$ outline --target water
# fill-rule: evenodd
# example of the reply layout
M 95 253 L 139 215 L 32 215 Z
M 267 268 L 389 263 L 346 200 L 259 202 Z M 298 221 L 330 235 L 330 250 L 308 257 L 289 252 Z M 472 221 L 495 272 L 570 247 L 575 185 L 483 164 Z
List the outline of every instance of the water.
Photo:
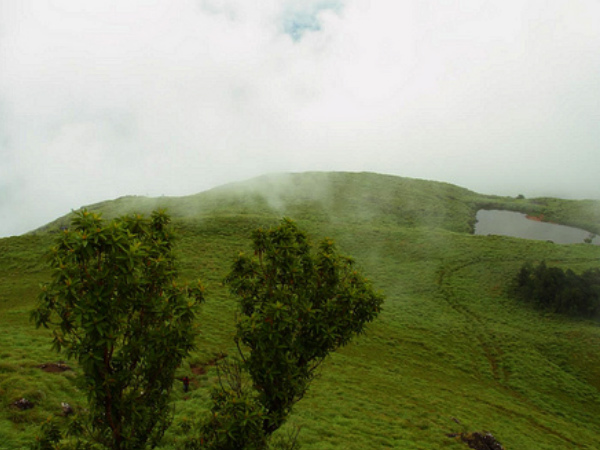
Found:
M 584 239 L 590 238 L 590 233 L 584 230 L 572 227 L 527 219 L 525 214 L 510 211 L 494 210 L 481 210 L 476 214 L 477 222 L 475 226 L 475 234 L 480 235 L 502 235 L 536 240 L 551 241 L 555 243 L 563 244 L 584 243 Z M 600 239 L 597 237 L 592 240 L 593 245 L 600 245 Z

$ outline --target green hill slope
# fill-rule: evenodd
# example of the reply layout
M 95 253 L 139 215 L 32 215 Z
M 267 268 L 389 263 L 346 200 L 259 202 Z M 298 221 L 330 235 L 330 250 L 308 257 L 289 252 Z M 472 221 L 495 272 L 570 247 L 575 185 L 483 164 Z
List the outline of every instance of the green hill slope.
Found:
M 562 245 L 504 237 L 471 235 L 477 209 L 495 207 L 523 211 L 563 223 L 576 224 L 590 231 L 600 231 L 600 202 L 547 199 L 522 200 L 482 195 L 449 184 L 364 173 L 310 173 L 267 176 L 182 198 L 127 197 L 90 206 L 108 218 L 133 211 L 147 213 L 157 207 L 166 207 L 174 217 L 179 236 L 178 251 L 183 278 L 200 278 L 206 283 L 208 300 L 201 312 L 197 351 L 179 373 L 193 374 L 191 394 L 175 393 L 177 421 L 192 417 L 206 408 L 208 388 L 215 380 L 214 359 L 231 351 L 235 302 L 220 283 L 237 253 L 249 247 L 249 234 L 255 227 L 274 224 L 284 215 L 294 218 L 316 240 L 326 235 L 334 238 L 344 253 L 354 256 L 375 285 L 387 295 L 383 313 L 363 337 L 328 360 L 308 396 L 299 403 L 292 421 L 303 428 L 301 436 L 305 449 L 465 449 L 466 445 L 446 435 L 463 431 L 489 430 L 509 449 L 600 449 L 600 329 L 598 322 L 561 317 L 536 311 L 513 300 L 508 292 L 510 279 L 524 261 L 541 261 L 580 272 L 600 264 L 600 247 L 588 245 Z M 80 408 L 86 403 L 74 383 L 74 371 L 46 372 L 38 366 L 58 359 L 49 349 L 49 331 L 33 329 L 27 318 L 38 292 L 38 283 L 49 277 L 41 256 L 70 217 L 66 216 L 28 235 L 0 240 L 0 450 L 24 447 L 47 415 L 60 413 L 61 400 Z M 23 396 L 37 405 L 22 412 L 10 405 Z M 171 429 L 163 448 L 176 448 L 178 429 Z

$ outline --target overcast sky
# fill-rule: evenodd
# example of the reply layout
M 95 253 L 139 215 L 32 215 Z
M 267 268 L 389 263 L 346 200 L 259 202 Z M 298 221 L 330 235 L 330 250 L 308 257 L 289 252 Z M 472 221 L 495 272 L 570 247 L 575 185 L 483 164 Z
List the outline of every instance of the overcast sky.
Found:
M 413 0 L 59 0 L 1 0 L 0 5 L 0 236 L 24 233 L 80 206 L 125 195 L 186 195 L 271 172 L 330 171 L 369 171 L 455 183 L 484 194 L 600 198 L 600 1 L 596 0 Z

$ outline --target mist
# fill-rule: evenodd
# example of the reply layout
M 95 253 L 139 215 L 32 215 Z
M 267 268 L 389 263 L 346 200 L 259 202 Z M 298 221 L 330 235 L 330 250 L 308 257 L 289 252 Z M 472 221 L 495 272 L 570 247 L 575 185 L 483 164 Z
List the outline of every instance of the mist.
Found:
M 600 27 L 600 2 L 594 0 L 493 2 L 485 0 L 376 2 L 364 0 L 268 0 L 255 4 L 238 0 L 102 0 L 21 0 L 0 2 L 0 237 L 24 233 L 84 205 L 126 195 L 175 196 L 192 194 L 225 184 L 271 173 L 314 171 L 367 171 L 448 182 L 485 194 L 600 198 L 597 182 L 600 162 Z

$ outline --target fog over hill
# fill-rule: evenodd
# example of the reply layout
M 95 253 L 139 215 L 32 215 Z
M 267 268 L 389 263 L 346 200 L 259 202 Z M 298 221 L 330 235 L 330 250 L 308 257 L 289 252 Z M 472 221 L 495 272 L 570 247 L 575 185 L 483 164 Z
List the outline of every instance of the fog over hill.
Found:
M 150 214 L 154 209 L 165 209 L 176 219 L 199 221 L 222 214 L 261 217 L 289 217 L 327 223 L 368 224 L 436 228 L 465 233 L 473 233 L 477 210 L 482 209 L 505 209 L 542 217 L 548 221 L 581 227 L 589 232 L 600 233 L 600 201 L 557 200 L 550 198 L 537 198 L 531 199 L 480 194 L 453 184 L 365 172 L 361 173 L 343 172 L 305 172 L 272 174 L 225 185 L 193 195 L 177 197 L 126 196 L 85 206 L 87 210 L 101 212 L 104 218 L 110 219 L 122 215 L 134 213 Z M 68 225 L 74 213 L 69 213 L 33 231 L 55 230 Z
M 268 173 L 316 171 L 367 171 L 448 182 L 485 194 L 598 198 L 600 91 L 597 87 L 600 70 L 600 3 L 594 0 L 522 1 L 467 0 L 462 2 L 338 0 L 266 0 L 256 4 L 241 0 L 158 0 L 150 2 L 139 0 L 24 0 L 0 3 L 0 236 L 24 233 L 80 206 L 127 195 L 182 196 Z

